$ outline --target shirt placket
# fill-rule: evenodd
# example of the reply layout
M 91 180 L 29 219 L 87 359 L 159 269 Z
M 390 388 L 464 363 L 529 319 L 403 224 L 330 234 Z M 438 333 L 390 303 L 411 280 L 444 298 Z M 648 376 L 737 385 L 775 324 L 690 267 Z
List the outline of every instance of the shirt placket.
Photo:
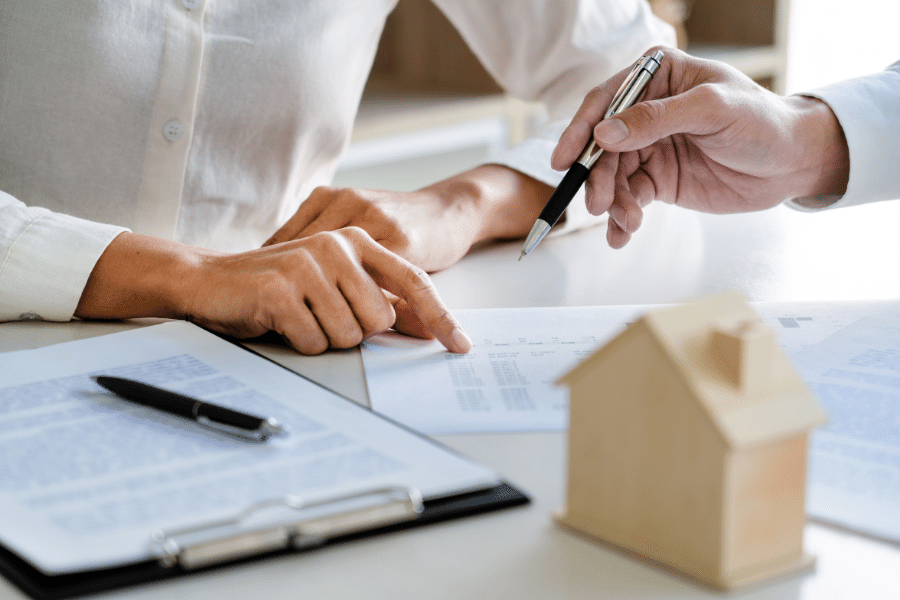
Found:
M 167 0 L 165 5 L 166 17 L 165 40 L 159 72 L 158 90 L 154 106 L 134 231 L 168 239 L 174 239 L 181 205 L 186 170 L 197 110 L 204 51 L 204 19 L 209 0 Z

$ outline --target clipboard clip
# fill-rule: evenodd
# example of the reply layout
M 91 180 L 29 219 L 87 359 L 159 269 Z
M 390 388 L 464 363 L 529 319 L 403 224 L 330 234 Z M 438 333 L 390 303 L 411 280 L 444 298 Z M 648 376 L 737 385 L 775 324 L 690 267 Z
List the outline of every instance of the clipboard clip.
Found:
M 311 501 L 292 495 L 254 503 L 235 516 L 199 525 L 166 531 L 158 529 L 151 534 L 152 553 L 161 567 L 168 568 L 178 565 L 189 570 L 273 551 L 290 548 L 301 549 L 318 546 L 337 536 L 363 531 L 415 519 L 423 511 L 423 499 L 418 489 L 399 487 L 381 488 Z M 266 511 L 275 512 L 278 518 L 263 525 L 254 525 L 252 521 Z M 298 520 L 296 512 L 303 514 Z

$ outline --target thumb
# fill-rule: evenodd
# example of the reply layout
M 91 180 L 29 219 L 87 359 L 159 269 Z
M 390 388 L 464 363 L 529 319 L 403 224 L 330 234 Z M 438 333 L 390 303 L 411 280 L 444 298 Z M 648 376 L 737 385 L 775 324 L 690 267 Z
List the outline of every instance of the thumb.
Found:
M 664 138 L 680 133 L 700 135 L 712 133 L 716 130 L 714 124 L 721 115 L 721 105 L 709 101 L 704 92 L 697 93 L 700 88 L 694 88 L 682 94 L 666 98 L 654 99 L 640 102 L 613 117 L 601 121 L 594 129 L 594 139 L 605 150 L 617 152 L 626 152 L 645 148 Z

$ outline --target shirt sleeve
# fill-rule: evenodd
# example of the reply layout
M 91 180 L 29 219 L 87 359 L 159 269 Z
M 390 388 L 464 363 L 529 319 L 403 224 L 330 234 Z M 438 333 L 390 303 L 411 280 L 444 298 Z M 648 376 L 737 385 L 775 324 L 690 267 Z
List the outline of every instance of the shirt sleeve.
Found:
M 88 278 L 99 258 L 110 242 L 120 233 L 127 230 L 121 227 L 100 224 L 34 207 L 29 207 L 8 194 L 0 191 L 0 321 L 39 319 L 55 321 L 68 321 L 72 318 Z
M 441 0 L 433 0 L 457 29 L 486 69 L 507 92 L 524 100 L 544 102 L 549 116 L 548 122 L 532 137 L 491 159 L 492 163 L 505 165 L 555 187 L 564 175 L 550 168 L 550 157 L 560 136 L 589 90 L 635 61 L 650 47 L 660 44 L 675 45 L 674 30 L 652 14 L 648 3 L 643 0 Z M 568 231 L 605 220 L 587 213 L 582 190 L 567 209 L 565 223 L 556 230 Z
M 815 197 L 790 200 L 787 205 L 803 212 L 850 206 L 885 200 L 900 199 L 900 60 L 883 72 L 837 83 L 802 94 L 818 98 L 828 104 L 838 119 L 848 144 L 850 164 L 849 180 L 845 194 L 835 201 Z

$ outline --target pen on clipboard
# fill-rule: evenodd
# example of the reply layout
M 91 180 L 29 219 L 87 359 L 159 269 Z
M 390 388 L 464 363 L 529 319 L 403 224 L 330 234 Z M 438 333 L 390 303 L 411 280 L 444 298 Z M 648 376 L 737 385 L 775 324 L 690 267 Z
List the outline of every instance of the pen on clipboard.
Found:
M 94 380 L 97 384 L 126 400 L 188 419 L 215 430 L 255 441 L 263 442 L 272 437 L 284 435 L 286 430 L 275 419 L 256 416 L 129 379 L 106 376 L 95 376 Z
M 525 240 L 519 259 L 520 260 L 531 252 L 562 216 L 570 202 L 586 180 L 592 168 L 604 151 L 592 138 L 577 160 L 570 168 L 548 201 Z M 651 56 L 642 56 L 637 62 L 618 90 L 603 118 L 605 119 L 615 115 L 634 105 L 659 67 L 664 56 L 664 52 L 656 50 Z

